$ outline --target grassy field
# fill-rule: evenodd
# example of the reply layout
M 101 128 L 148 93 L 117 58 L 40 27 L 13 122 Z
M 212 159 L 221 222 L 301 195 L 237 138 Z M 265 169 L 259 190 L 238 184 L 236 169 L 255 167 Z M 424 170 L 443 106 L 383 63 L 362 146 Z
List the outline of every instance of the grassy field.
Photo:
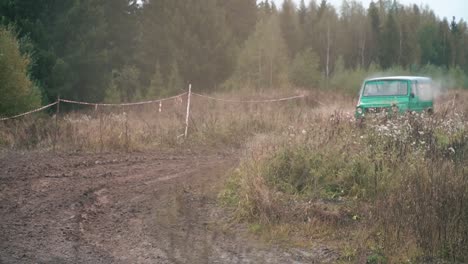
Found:
M 186 99 L 164 103 L 161 113 L 158 105 L 133 108 L 101 109 L 79 109 L 57 117 L 40 114 L 6 123 L 0 128 L 0 146 L 4 149 L 26 150 L 31 149 L 55 149 L 66 152 L 74 151 L 95 152 L 135 151 L 163 148 L 206 148 L 223 150 L 232 149 L 242 154 L 240 166 L 231 171 L 220 199 L 223 205 L 235 210 L 236 221 L 248 223 L 251 232 L 268 241 L 286 246 L 312 247 L 317 243 L 324 243 L 339 252 L 342 263 L 413 263 L 437 261 L 464 262 L 468 260 L 468 179 L 465 169 L 468 165 L 465 153 L 468 149 L 467 116 L 468 110 L 463 104 L 467 96 L 461 92 L 452 92 L 439 99 L 435 115 L 410 115 L 393 118 L 378 116 L 358 126 L 353 117 L 354 98 L 318 91 L 313 92 L 277 90 L 273 92 L 247 91 L 212 95 L 221 98 L 243 100 L 277 98 L 294 94 L 306 94 L 306 98 L 292 101 L 264 104 L 234 103 L 217 102 L 193 96 L 189 137 L 184 139 Z
M 330 115 L 317 115 L 308 122 L 297 123 L 277 134 L 257 135 L 250 140 L 245 151 L 242 164 L 231 173 L 231 177 L 221 197 L 225 204 L 236 208 L 238 220 L 250 222 L 252 231 L 267 240 L 293 245 L 312 246 L 318 242 L 333 245 L 342 253 L 342 263 L 413 263 L 447 261 L 457 263 L 467 262 L 468 242 L 468 179 L 465 171 L 467 164 L 468 137 L 466 122 L 466 110 L 463 104 L 463 94 L 452 93 L 440 99 L 436 114 L 429 116 L 422 114 L 411 114 L 390 119 L 385 116 L 375 116 L 359 126 L 347 112 L 336 112 Z
M 253 135 L 261 133 L 274 133 L 285 130 L 290 126 L 312 122 L 317 114 L 327 115 L 336 108 L 345 108 L 351 109 L 354 103 L 352 98 L 320 92 L 294 91 L 290 90 L 258 91 L 246 91 L 216 94 L 212 95 L 221 98 L 239 100 L 258 100 L 279 98 L 302 94 L 308 95 L 303 99 L 282 102 L 258 104 L 246 103 L 230 103 L 214 101 L 209 99 L 193 96 L 189 126 L 189 137 L 186 141 L 182 136 L 185 130 L 186 106 L 187 95 L 175 100 L 164 102 L 159 113 L 159 104 L 125 107 L 80 107 L 61 103 L 61 109 L 68 112 L 51 116 L 45 113 L 39 113 L 2 123 L 0 127 L 0 149 L 51 149 L 55 146 L 57 150 L 102 152 L 109 151 L 127 151 L 191 145 L 217 147 L 240 147 Z M 318 107 L 325 102 L 327 107 Z

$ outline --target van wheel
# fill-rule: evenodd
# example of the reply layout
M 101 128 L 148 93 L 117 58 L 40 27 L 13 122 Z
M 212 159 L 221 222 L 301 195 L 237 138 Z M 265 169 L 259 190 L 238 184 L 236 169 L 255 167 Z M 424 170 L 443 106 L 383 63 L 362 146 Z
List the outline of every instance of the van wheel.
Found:
M 434 114 L 434 110 L 431 108 L 430 108 L 426 110 L 426 113 L 429 115 L 433 115 Z

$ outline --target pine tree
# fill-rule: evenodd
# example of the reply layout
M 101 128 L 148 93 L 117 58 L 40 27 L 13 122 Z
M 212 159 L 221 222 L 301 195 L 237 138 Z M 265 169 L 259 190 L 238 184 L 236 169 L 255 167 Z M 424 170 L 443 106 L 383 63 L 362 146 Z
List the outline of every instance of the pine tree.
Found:
M 323 0 L 319 8 L 318 15 L 318 22 L 316 28 L 316 33 L 317 35 L 315 45 L 317 48 L 319 56 L 320 56 L 321 68 L 324 73 L 327 84 L 333 70 L 333 66 L 336 59 L 337 53 L 337 48 L 338 16 L 335 9 L 331 6 L 327 4 L 326 0 Z
M 137 64 L 135 55 L 139 38 L 138 31 L 139 29 L 137 20 L 140 13 L 137 0 L 103 0 L 103 18 L 106 28 L 107 38 L 106 36 L 109 62 L 111 69 L 120 71 L 125 67 Z
M 341 8 L 341 12 L 338 40 L 339 38 L 338 45 L 339 52 L 343 57 L 346 67 L 355 68 L 359 66 L 365 66 L 369 63 L 367 61 L 369 56 L 368 51 L 369 46 L 368 39 L 368 31 L 366 13 L 364 8 L 359 2 L 343 0 Z
M 328 14 L 325 14 L 327 10 L 329 6 L 327 0 L 322 0 L 318 8 L 318 12 L 317 13 L 318 19 L 320 19 L 325 15 L 325 16 Z
M 440 39 L 441 49 L 440 53 L 441 61 L 441 65 L 443 65 L 448 68 L 449 67 L 451 63 L 452 53 L 451 38 L 450 33 L 450 27 L 448 21 L 444 18 L 443 20 L 439 22 L 439 27 L 438 34 Z
M 146 98 L 149 99 L 154 99 L 160 95 L 165 90 L 164 87 L 164 81 L 161 73 L 161 69 L 159 63 L 156 63 L 156 65 L 153 77 L 151 78 L 151 82 L 146 94 Z
M 418 40 L 418 31 L 420 27 L 420 21 L 419 8 L 415 5 L 405 8 L 401 8 L 398 16 L 398 20 L 400 29 L 400 33 L 401 39 L 400 38 L 401 47 L 399 64 L 406 68 L 411 66 L 420 64 L 420 60 L 421 54 L 420 48 Z
M 460 68 L 464 70 L 465 74 L 467 74 L 468 76 L 468 26 L 467 22 L 463 21 L 459 21 L 459 27 L 462 33 L 459 40 L 459 59 L 458 64 Z M 465 87 L 468 86 L 468 77 L 466 77 L 465 80 Z
M 257 19 L 257 7 L 256 0 L 238 0 L 234 1 L 230 0 L 220 0 L 221 5 L 224 9 L 226 13 L 226 25 L 230 28 L 234 38 L 240 46 L 248 37 L 252 32 L 254 30 Z
M 186 88 L 182 79 L 180 75 L 179 70 L 177 63 L 174 60 L 171 67 L 171 69 L 167 83 L 167 90 L 163 90 L 161 94 L 165 96 L 185 90 Z
M 308 49 L 304 51 L 299 53 L 298 53 L 292 63 L 290 73 L 290 77 L 291 83 L 298 87 L 309 88 L 316 88 L 320 81 L 321 77 L 319 69 L 319 58 L 312 49 Z
M 0 1 L 1 24 L 15 24 L 21 38 L 26 37 L 31 41 L 32 60 L 31 75 L 43 90 L 46 98 L 50 101 L 56 100 L 57 95 L 70 98 L 97 101 L 102 100 L 105 94 L 105 88 L 110 86 L 111 78 L 111 73 L 113 69 L 121 70 L 125 64 L 132 64 L 134 45 L 138 31 L 136 25 L 137 0 L 68 0 L 12 1 Z
M 379 11 L 376 4 L 372 1 L 371 2 L 368 11 L 368 19 L 370 27 L 369 52 L 369 59 L 370 63 L 377 63 L 379 62 L 379 58 L 378 56 L 379 52 L 379 48 L 381 36 L 381 25 Z
M 225 13 L 221 6 L 217 4 L 219 0 L 207 0 L 202 2 L 197 0 L 159 0 L 146 3 L 143 10 L 142 20 L 142 44 L 139 49 L 141 53 L 139 59 L 144 81 L 148 86 L 154 72 L 155 62 L 159 61 L 163 76 L 169 75 L 174 61 L 178 62 L 178 71 L 182 80 L 193 83 L 194 86 L 207 90 L 212 89 L 228 78 L 234 68 L 236 43 L 233 39 L 227 26 Z
M 311 48 L 314 49 L 318 54 L 318 46 L 316 42 L 317 38 L 317 33 L 318 9 L 315 0 L 311 0 L 307 8 L 307 11 L 305 19 L 305 23 L 303 31 L 303 49 Z
M 104 101 L 105 103 L 114 104 L 120 103 L 123 101 L 121 97 L 121 93 L 117 88 L 117 86 L 114 81 L 111 81 L 111 82 L 108 88 L 106 89 L 105 94 Z
M 380 59 L 380 63 L 383 68 L 387 68 L 397 64 L 399 56 L 400 37 L 398 25 L 396 21 L 396 10 L 392 9 L 389 13 L 384 27 L 380 41 L 380 53 L 379 57 Z
M 277 15 L 272 15 L 259 21 L 256 26 L 255 32 L 249 37 L 240 53 L 236 71 L 230 81 L 230 83 L 238 84 L 249 87 L 260 88 L 281 87 L 288 84 L 288 59 L 287 50 L 279 28 L 279 20 Z
M 120 94 L 120 97 L 123 101 L 128 102 L 135 101 L 136 96 L 141 94 L 139 80 L 140 71 L 134 66 L 125 66 L 122 70 L 118 71 L 119 70 L 114 70 L 112 83 Z
M 290 59 L 294 58 L 296 54 L 299 50 L 301 45 L 301 36 L 298 18 L 295 10 L 296 8 L 292 0 L 284 0 L 283 2 L 282 9 L 280 13 L 280 25 L 283 38 L 286 42 L 287 47 L 289 52 L 288 52 Z
M 465 47 L 467 43 L 464 43 L 465 37 L 467 33 L 467 27 L 466 23 L 462 19 L 458 22 L 456 21 L 456 17 L 453 17 L 450 28 L 451 34 L 451 40 L 452 58 L 451 65 L 452 67 L 461 66 L 466 63 L 465 58 Z
M 271 10 L 272 14 L 278 14 L 278 9 L 274 1 L 271 3 Z
M 105 94 L 105 88 L 108 87 L 111 80 L 111 69 L 109 65 L 108 31 L 105 19 L 102 15 L 104 9 L 103 0 L 85 0 L 81 1 L 74 1 L 72 6 L 63 16 L 60 26 L 59 24 L 61 36 L 56 39 L 62 46 L 61 51 L 58 55 L 68 64 L 70 71 L 67 83 L 63 84 L 60 88 L 62 96 L 89 101 L 101 101 Z M 68 88 L 71 90 L 64 90 Z
M 304 29 L 303 27 L 305 26 L 307 17 L 307 7 L 304 0 L 301 0 L 299 7 L 298 14 L 299 25 Z
M 269 0 L 264 0 L 266 1 L 262 1 L 258 4 L 258 8 L 260 15 L 269 15 L 273 13 L 272 7 L 271 6 Z
M 436 37 L 437 27 L 435 23 L 431 22 L 428 22 L 423 25 L 419 31 L 419 44 L 421 48 L 421 62 L 423 65 L 430 64 L 437 64 L 438 56 L 437 51 L 440 49 L 436 46 L 438 45 Z

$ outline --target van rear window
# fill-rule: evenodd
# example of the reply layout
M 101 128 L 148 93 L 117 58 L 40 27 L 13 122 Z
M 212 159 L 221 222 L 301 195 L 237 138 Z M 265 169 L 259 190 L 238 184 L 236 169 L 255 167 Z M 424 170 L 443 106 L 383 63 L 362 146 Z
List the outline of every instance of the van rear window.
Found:
M 377 80 L 375 81 L 370 81 L 366 82 L 363 92 L 363 96 L 367 97 L 376 96 L 400 96 L 408 94 L 408 82 L 404 80 Z

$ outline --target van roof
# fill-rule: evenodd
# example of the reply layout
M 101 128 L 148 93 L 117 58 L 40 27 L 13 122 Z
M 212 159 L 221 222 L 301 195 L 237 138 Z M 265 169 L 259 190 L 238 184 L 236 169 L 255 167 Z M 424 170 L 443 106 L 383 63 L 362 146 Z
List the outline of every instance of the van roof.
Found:
M 419 81 L 432 81 L 432 79 L 428 77 L 414 76 L 388 76 L 390 77 L 386 77 L 372 78 L 365 80 L 367 81 L 386 80 L 400 80 Z

